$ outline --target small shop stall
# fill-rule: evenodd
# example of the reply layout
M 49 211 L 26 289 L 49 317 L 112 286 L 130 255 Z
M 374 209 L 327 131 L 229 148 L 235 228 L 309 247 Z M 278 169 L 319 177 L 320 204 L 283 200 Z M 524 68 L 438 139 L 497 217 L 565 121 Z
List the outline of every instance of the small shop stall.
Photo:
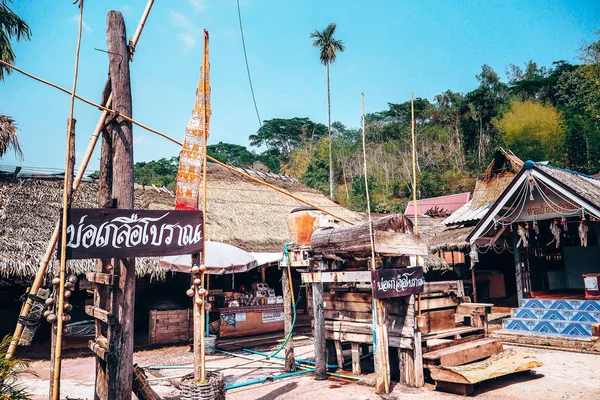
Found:
M 206 246 L 206 261 L 208 280 L 207 288 L 209 292 L 206 303 L 208 332 L 220 338 L 235 338 L 279 331 L 283 330 L 283 302 L 280 285 L 274 275 L 278 275 L 276 268 L 269 268 L 278 264 L 282 257 L 282 253 L 250 253 L 231 245 L 207 241 Z M 191 338 L 192 317 L 191 310 L 151 310 L 150 315 L 149 340 L 151 344 L 182 342 Z M 162 257 L 160 264 L 174 272 L 188 274 L 191 270 L 191 255 Z M 271 274 L 270 269 L 276 274 Z
M 600 217 L 600 179 L 572 171 L 553 167 L 546 164 L 527 161 L 521 170 L 467 238 L 471 244 L 471 260 L 475 262 L 482 253 L 497 254 L 509 253 L 514 260 L 515 280 L 511 283 L 516 286 L 519 307 L 513 310 L 513 317 L 504 320 L 504 329 L 498 333 L 545 335 L 549 334 L 562 337 L 596 337 L 594 326 L 600 324 L 600 306 L 598 284 L 600 269 L 599 221 Z

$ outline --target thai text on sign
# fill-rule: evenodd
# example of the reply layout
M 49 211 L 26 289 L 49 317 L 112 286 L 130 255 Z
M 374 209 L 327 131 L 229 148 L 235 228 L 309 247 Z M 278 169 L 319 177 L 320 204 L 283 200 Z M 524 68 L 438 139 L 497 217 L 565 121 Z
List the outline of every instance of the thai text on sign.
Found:
M 120 258 L 124 257 L 178 255 L 198 253 L 203 249 L 203 231 L 202 221 L 203 215 L 201 211 L 132 210 L 120 209 L 70 209 L 68 215 L 67 238 L 67 259 L 106 258 Z
M 372 282 L 372 289 L 373 297 L 378 299 L 407 296 L 420 293 L 422 292 L 425 282 L 423 275 L 423 267 L 413 267 L 411 268 L 389 269 L 380 269 L 371 272 Z

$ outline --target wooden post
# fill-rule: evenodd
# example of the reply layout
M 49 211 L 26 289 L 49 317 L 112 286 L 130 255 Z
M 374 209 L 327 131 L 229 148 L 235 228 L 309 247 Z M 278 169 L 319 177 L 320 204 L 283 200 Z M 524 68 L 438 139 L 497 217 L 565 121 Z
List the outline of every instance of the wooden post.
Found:
M 110 126 L 105 124 L 102 131 L 100 173 L 98 185 L 98 208 L 108 208 L 112 207 L 112 194 L 113 190 L 112 185 L 113 173 L 112 169 L 113 147 L 112 130 Z M 108 399 L 108 388 L 107 361 L 95 356 L 96 360 L 95 391 L 94 396 L 95 399 Z M 108 287 L 104 285 L 95 284 L 94 299 L 94 306 L 112 313 L 112 294 Z M 96 318 L 95 325 L 96 338 L 102 337 L 107 338 L 107 343 L 112 337 L 112 327 Z M 109 268 L 112 269 L 112 261 L 109 259 L 96 260 L 96 272 L 101 273 L 110 273 Z M 110 77 L 103 93 L 103 103 L 107 101 L 110 96 L 111 90 Z M 111 118 L 108 115 L 106 122 Z
M 375 392 L 378 394 L 385 394 L 390 393 L 390 375 L 388 345 L 388 337 L 386 325 L 387 313 L 381 300 L 372 299 L 373 307 L 372 311 L 375 328 L 374 336 L 373 340 L 374 344 L 374 358 L 376 370 L 376 379 Z M 371 251 L 370 263 L 372 272 L 376 270 L 376 264 L 375 247 L 373 233 L 373 223 L 371 217 L 370 201 L 368 185 L 367 171 L 365 121 L 364 94 L 362 92 L 362 134 L 363 166 L 367 205 L 367 209 L 369 232 Z
M 114 268 L 118 283 L 113 287 L 113 297 L 112 312 L 116 317 L 117 323 L 112 329 L 108 344 L 108 350 L 111 355 L 107 363 L 108 399 L 131 399 L 132 395 L 134 328 L 135 277 L 135 258 L 115 259 Z M 129 50 L 125 25 L 122 14 L 117 11 L 109 11 L 107 18 L 107 47 L 109 58 L 109 67 L 114 109 L 126 115 L 132 115 L 132 105 L 129 64 Z M 112 194 L 118 208 L 132 209 L 134 205 L 133 144 L 132 123 L 118 116 L 112 124 L 113 134 L 113 167 Z
M 475 303 L 477 302 L 477 297 L 476 282 L 476 278 L 475 269 L 476 263 L 472 263 L 471 268 L 472 289 L 472 295 L 474 304 Z
M 523 301 L 523 280 L 520 255 L 520 252 L 517 246 L 518 241 L 518 237 L 515 230 L 512 235 L 512 241 L 514 252 L 515 273 L 516 285 L 517 298 L 518 302 L 517 306 L 520 307 Z
M 67 156 L 68 160 L 64 178 L 68 189 L 68 207 L 72 206 L 71 205 L 73 193 L 73 174 L 75 162 L 75 129 L 76 119 L 67 119 L 67 129 L 69 129 L 68 137 L 69 149 Z M 51 360 L 55 360 L 57 341 L 57 324 L 52 324 L 51 329 Z M 53 397 L 55 383 L 54 379 L 51 379 L 49 389 L 49 398 Z M 56 367 L 54 361 L 50 365 L 50 376 L 54 376 L 55 369 Z M 60 381 L 58 381 L 58 388 L 57 393 L 60 393 Z M 59 372 L 59 379 L 60 377 L 60 370 Z
M 326 363 L 326 338 L 324 314 L 323 284 L 319 282 L 320 283 L 312 283 L 313 306 L 314 320 L 314 347 L 316 368 L 315 375 L 315 380 L 324 380 L 328 379 Z
M 285 316 L 284 325 L 284 337 L 288 337 L 292 329 L 293 308 L 292 307 L 292 294 L 290 290 L 290 284 L 287 269 L 282 269 L 282 285 L 284 305 L 284 312 Z M 294 372 L 296 369 L 293 341 L 292 336 L 285 346 L 285 372 Z

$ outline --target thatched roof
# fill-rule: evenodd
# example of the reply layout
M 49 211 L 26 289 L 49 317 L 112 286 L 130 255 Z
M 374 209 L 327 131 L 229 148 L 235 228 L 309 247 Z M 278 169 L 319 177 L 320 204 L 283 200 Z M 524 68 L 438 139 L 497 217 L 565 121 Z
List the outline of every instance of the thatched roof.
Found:
M 521 170 L 523 163 L 520 159 L 509 150 L 499 149 L 486 169 L 485 173 L 478 177 L 475 186 L 471 200 L 461 207 L 446 219 L 443 223 L 448 226 L 458 226 L 464 224 L 472 225 L 479 221 L 487 212 L 489 208 L 503 192 L 506 187 L 511 183 L 515 175 Z
M 240 177 L 220 167 L 208 167 L 207 239 L 235 245 L 249 251 L 260 252 L 281 251 L 284 243 L 289 241 L 287 219 L 290 211 L 303 205 L 299 202 L 264 186 Z M 13 182 L 0 180 L 0 278 L 12 276 L 33 277 L 37 271 L 39 262 L 45 250 L 58 216 L 62 201 L 62 180 L 58 179 L 24 179 Z M 317 191 L 290 180 L 284 180 L 266 176 L 264 180 L 352 222 L 362 222 L 361 216 L 334 203 Z M 174 198 L 171 194 L 149 187 L 136 189 L 136 208 L 151 209 L 174 209 Z M 74 207 L 97 207 L 97 184 L 83 182 L 75 198 Z M 164 277 L 165 270 L 157 266 L 157 259 L 138 259 L 136 266 L 138 275 L 150 274 L 155 277 Z M 74 272 L 81 273 L 93 269 L 93 260 L 75 260 L 68 263 Z
M 434 254 L 440 251 L 469 251 L 470 246 L 466 239 L 469 233 L 472 231 L 473 227 L 452 227 L 450 228 L 446 228 L 437 232 L 428 242 L 430 252 Z

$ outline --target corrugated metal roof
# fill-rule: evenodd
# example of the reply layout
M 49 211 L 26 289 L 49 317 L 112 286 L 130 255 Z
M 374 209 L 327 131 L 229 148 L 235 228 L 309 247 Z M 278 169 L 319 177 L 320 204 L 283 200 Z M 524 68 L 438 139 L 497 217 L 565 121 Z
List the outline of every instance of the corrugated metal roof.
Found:
M 437 209 L 452 212 L 457 210 L 467 202 L 470 200 L 470 192 L 456 194 L 417 200 L 417 214 L 424 214 L 433 208 L 437 207 Z M 414 215 L 413 201 L 409 201 L 404 215 Z
M 479 207 L 471 208 L 472 201 L 469 201 L 453 213 L 441 223 L 448 226 L 460 224 L 468 222 L 476 222 L 485 216 L 490 207 L 490 205 Z

